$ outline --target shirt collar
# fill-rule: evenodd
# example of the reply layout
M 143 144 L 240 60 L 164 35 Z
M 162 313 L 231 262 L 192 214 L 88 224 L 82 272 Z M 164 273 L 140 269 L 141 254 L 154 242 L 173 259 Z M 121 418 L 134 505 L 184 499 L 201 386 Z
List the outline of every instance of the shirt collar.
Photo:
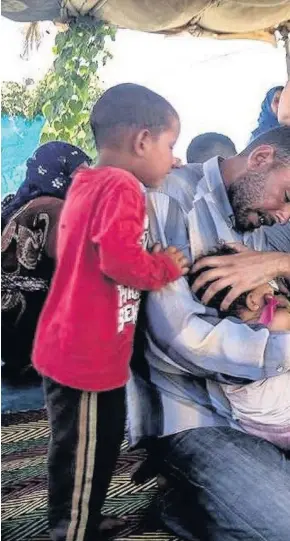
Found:
M 223 215 L 227 223 L 230 228 L 234 228 L 235 224 L 235 219 L 233 210 L 229 201 L 226 188 L 221 173 L 220 168 L 220 164 L 224 159 L 220 157 L 214 157 L 204 163 L 203 168 L 204 176 L 200 183 L 199 190 L 201 189 L 205 197 L 208 194 L 212 194 L 214 199 L 216 202 L 222 215 Z

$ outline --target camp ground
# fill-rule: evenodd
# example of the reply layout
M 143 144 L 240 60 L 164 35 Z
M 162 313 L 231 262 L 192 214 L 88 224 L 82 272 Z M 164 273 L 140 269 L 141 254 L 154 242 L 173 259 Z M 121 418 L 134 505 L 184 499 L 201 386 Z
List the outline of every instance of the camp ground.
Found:
M 199 39 L 212 38 L 217 41 L 236 40 L 240 44 L 243 40 L 267 42 L 274 47 L 284 47 L 286 68 L 290 77 L 290 4 L 288 0 L 124 0 L 2 0 L 2 17 L 15 22 L 35 24 L 44 21 L 52 21 L 57 29 L 58 36 L 64 35 L 67 30 L 74 25 L 84 23 L 92 35 L 98 32 L 101 24 L 106 23 L 117 29 L 127 29 L 148 33 L 170 36 L 184 35 Z M 18 381 L 16 385 L 9 383 L 4 388 L 4 398 L 9 395 L 9 406 L 2 415 L 2 533 L 4 541 L 49 541 L 46 512 L 47 508 L 47 490 L 46 457 L 49 434 L 47 419 L 39 383 L 34 381 L 28 389 Z M 182 537 L 177 537 L 162 526 L 159 516 L 161 512 L 158 495 L 163 486 L 157 486 L 156 478 L 150 478 L 140 485 L 131 483 L 131 474 L 145 458 L 145 451 L 138 449 L 131 452 L 127 439 L 125 439 L 105 505 L 106 512 L 121 516 L 126 515 L 128 519 L 125 527 L 113 538 L 117 541 L 182 541 Z M 45 123 L 39 116 L 35 124 L 31 123 L 26 135 L 34 148 Z M 57 133 L 53 114 L 46 102 L 43 106 L 50 123 L 49 127 L 52 131 L 42 135 L 44 142 L 49 140 L 49 133 Z M 28 124 L 23 119 L 17 120 L 18 132 L 28 128 Z M 2 190 L 6 196 L 10 187 L 3 183 Z M 81 134 L 73 131 L 76 126 L 71 126 L 71 133 Z M 6 118 L 4 128 L 10 123 Z M 76 86 L 82 83 L 76 78 Z M 78 113 L 76 104 L 74 115 Z M 19 180 L 22 173 L 22 168 L 19 172 Z M 74 75 L 72 66 L 70 76 Z

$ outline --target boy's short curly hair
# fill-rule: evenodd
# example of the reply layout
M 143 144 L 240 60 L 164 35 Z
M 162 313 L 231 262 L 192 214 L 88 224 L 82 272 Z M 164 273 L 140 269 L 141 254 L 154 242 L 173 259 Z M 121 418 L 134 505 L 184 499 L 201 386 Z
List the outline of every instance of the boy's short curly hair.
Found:
M 96 103 L 93 108 L 91 113 L 90 120 L 91 127 L 95 138 L 97 149 L 107 146 L 118 146 L 122 141 L 125 135 L 126 131 L 148 129 L 157 135 L 170 127 L 172 118 L 179 118 L 177 112 L 165 98 L 143 86 L 131 83 L 125 83 L 113 87 L 106 91 Z
M 242 294 L 236 299 L 232 303 L 228 310 L 229 311 L 221 311 L 220 307 L 224 299 L 229 292 L 231 287 L 226 287 L 218 292 L 210 301 L 208 304 L 208 306 L 216 309 L 221 317 L 223 318 L 231 316 L 239 317 L 240 311 L 247 307 L 246 302 L 247 297 L 250 292 L 246 292 Z M 227 245 L 222 245 L 204 255 L 200 256 L 195 262 L 196 263 L 204 257 L 232 255 L 237 253 L 237 251 L 231 247 Z M 190 287 L 200 275 L 204 272 L 211 269 L 210 267 L 205 267 L 195 273 L 190 275 L 189 283 Z M 199 289 L 196 293 L 197 298 L 201 300 L 204 294 L 208 288 L 211 282 L 209 282 Z

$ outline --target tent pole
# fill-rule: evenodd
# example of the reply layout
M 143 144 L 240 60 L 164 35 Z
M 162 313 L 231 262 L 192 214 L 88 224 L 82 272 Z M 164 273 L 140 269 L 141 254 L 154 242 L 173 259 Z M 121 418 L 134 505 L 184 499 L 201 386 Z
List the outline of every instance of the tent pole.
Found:
M 285 43 L 286 60 L 287 72 L 289 80 L 290 78 L 290 35 L 288 32 L 288 37 Z
M 285 50 L 285 54 L 287 71 L 288 78 L 290 79 L 290 36 L 289 27 L 285 26 L 279 28 L 279 31 L 283 41 Z

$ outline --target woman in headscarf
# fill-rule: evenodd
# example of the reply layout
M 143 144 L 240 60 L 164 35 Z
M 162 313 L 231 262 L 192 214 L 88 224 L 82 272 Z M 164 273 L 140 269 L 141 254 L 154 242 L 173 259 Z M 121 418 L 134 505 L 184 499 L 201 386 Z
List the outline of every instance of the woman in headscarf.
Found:
M 261 134 L 266 132 L 272 129 L 280 126 L 278 118 L 278 111 L 281 94 L 283 90 L 283 86 L 277 86 L 270 89 L 267 93 L 263 102 L 262 101 L 261 110 L 258 120 L 258 124 L 257 128 L 253 131 L 251 135 L 250 142 Z
M 51 142 L 40 146 L 27 162 L 27 170 L 25 179 L 14 196 L 9 196 L 2 202 L 2 291 L 1 295 L 2 305 L 2 361 L 4 361 L 4 373 L 16 377 L 22 374 L 30 365 L 30 354 L 37 322 L 46 297 L 54 269 L 57 226 L 65 197 L 75 171 L 81 166 L 89 165 L 91 160 L 83 151 L 72 145 L 62 142 Z
M 278 115 L 278 120 L 281 125 L 290 126 L 290 79 L 289 79 L 283 90 L 281 94 L 281 98 L 279 102 Z

